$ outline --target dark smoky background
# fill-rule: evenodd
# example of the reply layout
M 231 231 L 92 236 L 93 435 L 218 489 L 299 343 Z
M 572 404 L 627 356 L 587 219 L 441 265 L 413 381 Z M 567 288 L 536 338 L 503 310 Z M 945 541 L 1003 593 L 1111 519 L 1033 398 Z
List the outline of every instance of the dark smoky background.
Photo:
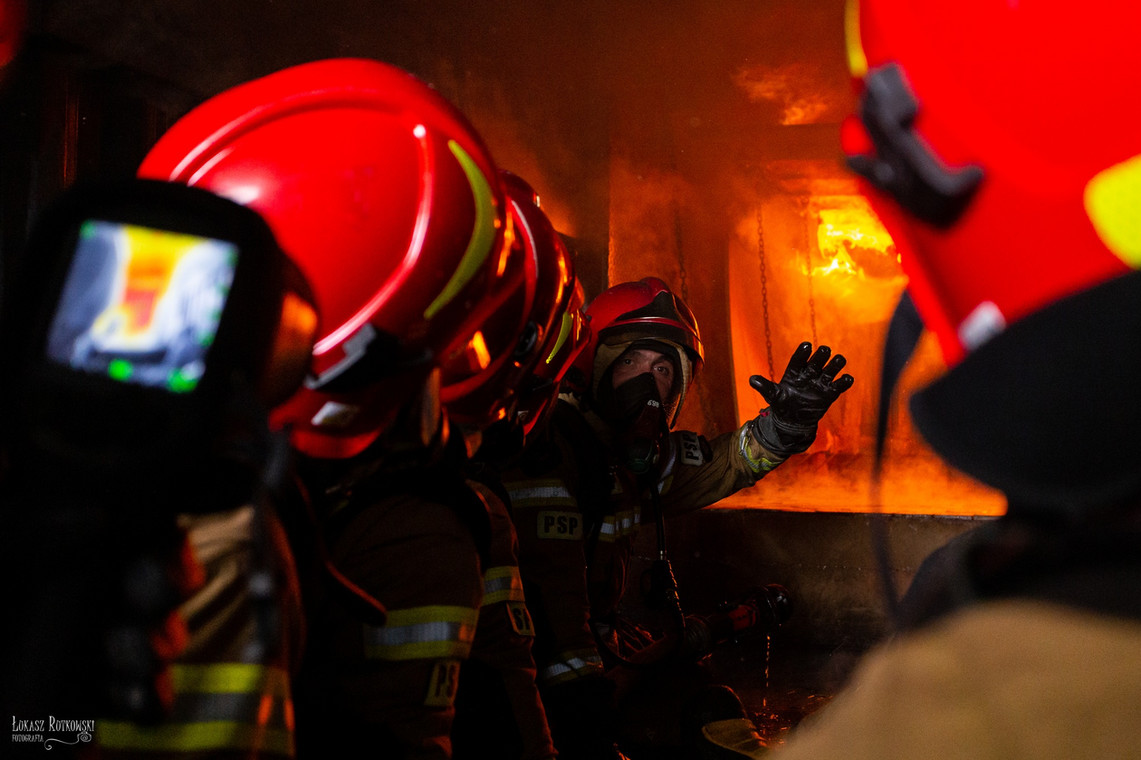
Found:
M 366 56 L 394 63 L 425 79 L 465 112 L 487 141 L 498 163 L 526 177 L 540 192 L 563 231 L 604 256 L 608 248 L 612 167 L 626 165 L 642 176 L 675 175 L 709 204 L 728 205 L 736 176 L 775 156 L 793 157 L 779 147 L 792 137 L 767 134 L 792 122 L 817 138 L 811 149 L 831 158 L 837 150 L 814 125 L 835 125 L 849 107 L 850 93 L 843 56 L 842 2 L 684 0 L 677 2 L 470 2 L 450 0 L 34 0 L 31 21 L 46 40 L 87 55 L 90 65 L 125 69 L 151 81 L 148 96 L 173 117 L 213 93 L 289 65 L 325 57 Z M 604 286 L 605 267 L 594 266 L 591 273 L 594 288 Z M 627 192 L 668 191 L 659 183 Z
M 290 65 L 327 57 L 362 56 L 394 63 L 427 81 L 463 111 L 486 141 L 497 163 L 530 181 L 549 216 L 572 246 L 588 298 L 613 283 L 655 274 L 685 296 L 701 322 L 707 361 L 679 424 L 710 434 L 734 428 L 762 404 L 747 382 L 750 373 L 780 374 L 795 344 L 806 339 L 830 344 L 847 355 L 857 383 L 826 422 L 812 456 L 771 476 L 792 487 L 804 473 L 846 492 L 847 502 L 867 471 L 883 326 L 903 283 L 889 243 L 856 242 L 844 249 L 851 265 L 838 270 L 822 235 L 824 212 L 855 203 L 855 185 L 840 159 L 839 124 L 855 105 L 845 57 L 844 0 L 688 0 L 556 3 L 537 0 L 30 0 L 27 39 L 5 82 L 0 173 L 0 243 L 11 257 L 39 203 L 83 175 L 131 172 L 150 146 L 177 117 L 216 92 Z M 926 455 L 900 407 L 896 449 L 922 460 Z

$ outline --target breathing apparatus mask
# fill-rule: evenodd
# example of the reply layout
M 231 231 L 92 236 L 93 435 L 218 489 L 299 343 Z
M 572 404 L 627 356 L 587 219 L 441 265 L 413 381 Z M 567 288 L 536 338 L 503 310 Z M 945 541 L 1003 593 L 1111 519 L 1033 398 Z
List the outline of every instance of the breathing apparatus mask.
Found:
M 669 431 L 665 409 L 659 394 L 657 383 L 651 373 L 641 373 L 623 383 L 616 388 L 611 388 L 609 373 L 600 387 L 598 401 L 599 413 L 611 426 L 615 433 L 616 452 L 620 463 L 641 481 L 652 481 L 656 475 L 656 467 L 660 458 L 663 442 Z

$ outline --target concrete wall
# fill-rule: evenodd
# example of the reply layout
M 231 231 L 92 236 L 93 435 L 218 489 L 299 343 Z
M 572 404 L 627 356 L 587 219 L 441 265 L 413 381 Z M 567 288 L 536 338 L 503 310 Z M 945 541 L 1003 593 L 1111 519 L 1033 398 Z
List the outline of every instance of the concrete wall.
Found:
M 786 645 L 802 644 L 813 649 L 861 651 L 871 645 L 888 630 L 884 590 L 873 538 L 877 520 L 886 534 L 892 581 L 900 594 L 908 586 L 923 558 L 948 540 L 993 518 L 916 515 L 784 511 L 744 508 L 719 508 L 715 506 L 666 522 L 668 550 L 686 612 L 700 613 L 714 610 L 717 605 L 771 582 L 787 586 L 793 601 L 793 614 L 777 634 Z M 651 524 L 640 533 L 633 579 L 657 556 L 655 530 Z

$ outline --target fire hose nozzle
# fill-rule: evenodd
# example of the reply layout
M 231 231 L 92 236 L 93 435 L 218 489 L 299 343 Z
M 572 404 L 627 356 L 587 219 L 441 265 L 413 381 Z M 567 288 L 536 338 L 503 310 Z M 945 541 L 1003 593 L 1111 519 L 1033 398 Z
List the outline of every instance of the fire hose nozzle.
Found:
M 792 612 L 792 600 L 787 588 L 778 584 L 770 584 L 753 590 L 739 600 L 724 604 L 714 613 L 702 616 L 690 615 L 686 617 L 685 636 L 685 648 L 697 657 L 704 657 L 716 646 L 751 633 L 771 632 L 788 620 Z

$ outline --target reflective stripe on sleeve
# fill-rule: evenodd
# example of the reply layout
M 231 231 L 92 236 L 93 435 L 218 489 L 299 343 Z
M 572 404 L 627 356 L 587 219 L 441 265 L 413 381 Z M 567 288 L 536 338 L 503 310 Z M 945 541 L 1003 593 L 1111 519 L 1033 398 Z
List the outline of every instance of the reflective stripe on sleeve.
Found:
M 484 593 L 482 607 L 506 601 L 525 601 L 522 581 L 517 567 L 513 566 L 492 567 L 484 574 Z
M 599 540 L 608 542 L 612 542 L 620 537 L 636 533 L 640 525 L 641 519 L 641 508 L 621 511 L 613 515 L 607 516 L 600 527 Z
M 527 481 L 506 482 L 503 487 L 507 490 L 512 508 L 543 507 L 564 507 L 577 508 L 577 501 L 561 480 L 537 480 Z
M 579 678 L 603 675 L 604 670 L 601 658 L 595 650 L 589 649 L 582 649 L 563 652 L 557 655 L 557 659 L 541 669 L 538 674 L 538 681 L 548 686 L 563 683 Z
M 466 607 L 436 605 L 389 611 L 386 624 L 382 627 L 363 625 L 363 640 L 366 658 L 390 661 L 401 660 L 454 658 L 465 659 L 469 654 L 478 617 L 478 610 Z
M 777 467 L 780 463 L 779 461 L 775 462 L 762 455 L 760 458 L 754 458 L 750 452 L 750 443 L 752 437 L 747 424 L 741 428 L 739 439 L 739 452 L 751 472 L 759 476 L 766 474 Z
M 123 721 L 98 720 L 96 727 L 97 742 L 104 748 L 122 750 L 192 752 L 232 750 L 252 754 L 264 754 L 290 757 L 294 755 L 293 730 L 293 710 L 287 673 L 279 667 L 234 663 L 213 665 L 174 665 L 170 670 L 175 697 L 172 712 L 168 720 L 156 726 L 145 726 Z

